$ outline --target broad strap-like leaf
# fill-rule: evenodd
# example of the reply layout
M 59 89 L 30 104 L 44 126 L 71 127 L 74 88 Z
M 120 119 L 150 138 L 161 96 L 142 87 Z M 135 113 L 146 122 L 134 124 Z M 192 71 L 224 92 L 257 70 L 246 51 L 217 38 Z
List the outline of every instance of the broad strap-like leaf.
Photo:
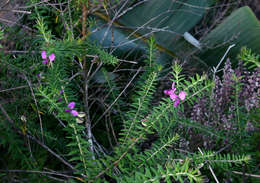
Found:
M 243 46 L 247 46 L 249 48 L 254 52 L 259 53 L 260 51 L 260 24 L 258 20 L 252 11 L 249 7 L 246 6 L 239 9 L 234 12 L 228 17 L 219 25 L 203 39 L 202 43 L 206 44 L 204 49 L 205 49 L 203 53 L 198 56 L 210 66 L 216 66 L 223 56 L 228 47 L 233 44 L 237 45 L 231 49 L 227 57 L 231 58 L 231 61 L 235 61 L 235 59 Z

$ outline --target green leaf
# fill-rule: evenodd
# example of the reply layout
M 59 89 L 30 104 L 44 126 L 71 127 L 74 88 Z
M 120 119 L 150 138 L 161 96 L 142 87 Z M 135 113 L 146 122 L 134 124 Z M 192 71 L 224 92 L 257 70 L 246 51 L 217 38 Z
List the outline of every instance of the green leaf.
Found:
M 124 53 L 129 54 L 138 52 L 142 54 L 145 50 L 145 44 L 150 36 L 154 36 L 157 44 L 156 45 L 157 49 L 171 57 L 181 56 L 186 54 L 188 47 L 195 48 L 183 38 L 184 33 L 192 29 L 201 19 L 205 13 L 207 8 L 212 4 L 212 1 L 206 0 L 183 0 L 177 1 L 167 0 L 161 1 L 155 0 L 145 1 L 145 2 L 132 5 L 133 9 L 124 10 L 130 7 L 129 6 L 120 12 L 127 12 L 122 14 L 117 21 L 113 21 L 113 25 L 110 27 L 103 24 L 112 20 L 104 14 L 100 13 L 95 13 L 96 16 L 103 20 L 103 21 L 98 20 L 97 26 L 99 29 L 92 28 L 92 32 L 89 36 L 91 40 L 100 43 L 105 47 L 117 48 L 112 51 L 117 51 L 121 54 Z M 160 56 L 162 60 L 166 56 Z
M 248 48 L 252 49 L 253 52 L 260 52 L 260 25 L 258 20 L 252 11 L 249 7 L 246 6 L 239 9 L 234 12 L 228 17 L 202 40 L 202 43 L 212 48 L 202 51 L 204 52 L 200 54 L 200 58 L 205 61 L 208 65 L 213 66 L 217 65 L 223 56 L 228 47 L 233 44 L 237 45 L 231 49 L 228 54 L 227 57 L 231 58 L 231 61 L 239 54 L 242 47 L 245 46 Z
M 109 28 L 106 24 L 108 23 L 103 20 L 106 19 L 104 15 L 100 14 L 95 14 L 101 19 L 97 19 L 97 25 L 96 27 L 92 27 L 91 32 L 89 36 L 89 40 L 97 43 L 101 45 L 105 48 L 110 48 L 111 52 L 113 52 L 113 54 L 125 59 L 128 58 L 128 59 L 132 57 L 140 57 L 145 51 L 145 44 L 140 41 L 133 41 L 134 37 L 128 37 L 128 32 L 115 27 L 114 24 L 109 30 Z M 106 31 L 107 35 L 105 36 Z M 101 27 L 103 28 L 98 28 Z
M 184 33 L 190 31 L 201 19 L 210 5 L 212 1 L 204 0 L 185 0 L 178 1 L 166 0 L 162 1 L 154 0 L 150 0 L 136 7 L 132 10 L 127 13 L 119 19 L 119 22 L 124 25 L 131 27 L 135 30 L 141 35 L 145 35 L 153 33 L 156 41 L 159 47 L 162 50 L 172 55 L 180 54 L 183 45 L 187 41 L 184 41 L 183 37 Z
M 93 80 L 98 83 L 105 83 L 107 82 L 106 77 L 102 71 L 99 71 L 94 75 Z M 112 80 L 116 78 L 117 76 L 118 75 L 111 72 L 107 72 L 107 79 Z
M 163 1 L 151 0 L 127 5 L 121 10 L 122 5 L 118 8 L 117 14 L 112 15 L 112 17 L 120 16 L 113 21 L 105 15 L 99 12 L 94 14 L 99 18 L 97 25 L 98 29 L 93 28 L 89 36 L 91 40 L 99 43 L 106 48 L 110 48 L 113 53 L 120 56 L 124 56 L 124 58 L 129 58 L 128 56 L 140 57 L 146 50 L 146 44 L 152 35 L 155 39 L 155 47 L 161 52 L 157 57 L 158 63 L 163 64 L 174 57 L 184 58 L 197 49 L 193 38 L 188 32 L 198 23 L 212 4 L 213 1 L 203 0 L 181 0 L 177 1 L 165 0 Z M 202 39 L 201 44 L 205 46 L 198 55 L 198 60 L 203 61 L 210 66 L 215 66 L 221 59 L 230 45 L 237 44 L 229 52 L 228 57 L 235 58 L 238 54 L 242 46 L 246 46 L 254 52 L 260 52 L 260 27 L 259 22 L 250 8 L 246 6 L 235 11 L 211 32 Z M 111 21 L 112 25 L 110 26 Z

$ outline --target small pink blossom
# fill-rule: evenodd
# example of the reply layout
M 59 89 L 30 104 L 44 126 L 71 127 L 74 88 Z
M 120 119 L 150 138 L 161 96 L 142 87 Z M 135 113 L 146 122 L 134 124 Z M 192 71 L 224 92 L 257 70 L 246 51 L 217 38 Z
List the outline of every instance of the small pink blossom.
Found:
M 52 54 L 48 57 L 51 63 L 52 62 L 56 59 L 54 58 L 56 58 L 54 53 L 50 53 Z
M 73 109 L 74 108 L 76 103 L 74 102 L 70 102 L 67 106 L 71 109 Z
M 36 76 L 40 79 L 42 77 L 42 73 L 38 73 Z
M 164 90 L 164 92 L 165 94 L 170 96 L 171 100 L 175 102 L 174 103 L 173 106 L 176 107 L 179 105 L 181 99 L 183 101 L 185 98 L 187 94 L 185 93 L 187 92 L 181 91 L 178 96 L 175 92 L 176 90 L 175 86 L 175 82 L 172 83 L 172 88 L 168 90 Z
M 71 112 L 70 113 L 74 116 L 78 116 L 78 112 L 75 110 L 71 110 Z
M 48 64 L 48 59 L 46 59 L 42 61 L 42 64 L 45 64 L 43 65 Z
M 71 102 L 66 106 L 70 109 L 65 109 L 64 113 L 65 112 L 69 112 L 74 116 L 78 116 L 78 112 L 75 110 L 73 110 L 76 104 L 75 102 Z
M 174 101 L 179 97 L 174 93 L 173 93 L 169 95 L 172 100 Z
M 173 103 L 174 107 L 177 107 L 179 104 L 180 103 L 178 98 L 177 98 L 174 103 L 174 105 Z
M 59 93 L 60 96 L 64 91 L 64 89 L 61 89 Z
M 47 64 L 50 62 L 53 62 L 55 59 L 56 58 L 54 53 L 50 53 L 52 54 L 47 58 L 47 52 L 46 51 L 42 51 L 41 54 L 42 60 L 43 58 L 42 64 L 46 65 Z
M 182 100 L 184 100 L 187 94 L 185 93 L 187 92 L 181 91 L 178 96 L 180 96 L 178 97 Z
M 47 56 L 46 51 L 42 51 L 41 53 L 42 59 L 47 59 Z

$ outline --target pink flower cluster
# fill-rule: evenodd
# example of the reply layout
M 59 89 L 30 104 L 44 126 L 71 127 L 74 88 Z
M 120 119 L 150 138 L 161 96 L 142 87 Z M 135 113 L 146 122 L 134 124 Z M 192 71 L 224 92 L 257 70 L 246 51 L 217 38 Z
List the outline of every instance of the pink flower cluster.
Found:
M 51 53 L 51 55 L 47 57 L 47 55 L 46 51 L 42 51 L 41 54 L 43 60 L 42 64 L 48 64 L 49 62 L 53 62 L 55 59 L 55 54 L 53 53 Z
M 175 86 L 175 82 L 173 82 L 172 85 L 172 89 L 166 90 L 164 90 L 164 92 L 165 94 L 170 96 L 171 100 L 175 102 L 174 103 L 173 106 L 176 107 L 179 105 L 181 99 L 183 101 L 185 98 L 187 94 L 185 93 L 187 92 L 181 91 L 178 95 L 175 93 L 176 89 L 174 86 Z
M 43 58 L 42 64 L 48 64 L 54 61 L 55 59 L 55 55 L 56 54 L 52 53 L 47 57 L 47 53 L 46 51 L 42 51 L 41 54 L 42 60 Z M 74 116 L 81 116 L 81 117 L 85 115 L 83 114 L 81 114 L 79 115 L 79 112 L 75 110 L 73 110 L 75 107 L 76 103 L 74 102 L 70 102 L 67 106 L 68 108 L 63 112 L 68 112 L 72 114 Z M 59 96 L 64 92 L 64 89 L 62 89 L 61 91 L 60 89 Z M 62 101 L 62 99 L 60 96 L 57 101 L 58 102 Z M 38 74 L 37 73 L 37 77 L 39 77 L 42 75 Z M 80 118 L 79 119 L 80 121 Z
M 69 112 L 70 113 L 74 116 L 78 116 L 79 115 L 77 111 L 72 109 L 76 108 L 75 107 L 76 103 L 75 102 L 71 102 L 67 105 L 68 109 L 65 109 L 65 112 Z

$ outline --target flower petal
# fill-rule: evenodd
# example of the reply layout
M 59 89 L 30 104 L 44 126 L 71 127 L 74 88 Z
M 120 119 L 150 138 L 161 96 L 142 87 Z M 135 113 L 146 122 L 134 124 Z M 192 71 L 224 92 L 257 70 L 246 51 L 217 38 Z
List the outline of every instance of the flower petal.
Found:
M 46 59 L 41 63 L 45 65 L 46 64 L 48 64 L 48 59 Z
M 178 98 L 177 98 L 174 103 L 173 106 L 176 107 L 180 104 L 178 103 L 180 103 Z
M 57 102 L 61 102 L 62 100 L 62 98 L 58 98 Z
M 170 90 L 164 90 L 164 94 L 169 95 L 171 94 L 169 94 Z
M 60 94 L 62 94 L 64 90 L 65 89 L 61 89 L 59 93 Z
M 164 93 L 167 95 L 173 95 L 176 89 L 172 90 L 174 89 L 169 89 L 171 90 L 164 90 Z
M 174 93 L 173 92 L 170 96 L 170 98 L 174 101 L 179 97 Z
M 71 112 L 71 109 L 65 109 L 64 113 L 65 112 Z
M 46 51 L 42 51 L 41 53 L 42 59 L 47 59 Z
M 74 116 L 78 116 L 78 112 L 75 110 L 71 110 L 71 112 L 70 113 Z
M 76 103 L 74 102 L 70 102 L 67 106 L 71 109 L 73 109 L 74 108 Z
M 55 55 L 56 54 L 52 53 L 51 54 L 49 57 L 50 62 L 54 61 L 55 59 Z
M 181 91 L 179 94 L 179 98 L 182 100 L 184 100 L 187 94 L 185 93 L 187 92 Z

